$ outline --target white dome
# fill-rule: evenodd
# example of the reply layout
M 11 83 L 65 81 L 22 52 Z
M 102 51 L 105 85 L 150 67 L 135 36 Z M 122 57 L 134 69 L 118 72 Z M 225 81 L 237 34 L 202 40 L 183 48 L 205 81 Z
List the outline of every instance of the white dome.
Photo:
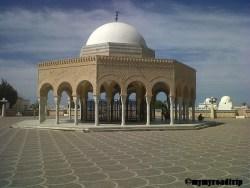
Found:
M 232 110 L 233 108 L 233 106 L 231 98 L 228 96 L 223 96 L 220 101 L 219 105 L 218 110 Z
M 223 96 L 220 101 L 220 103 L 225 103 L 232 102 L 230 97 L 228 96 Z
M 91 45 L 105 43 L 109 42 L 114 43 L 124 43 L 138 45 L 145 47 L 146 47 L 146 44 L 144 39 L 136 29 L 132 26 L 124 23 L 118 22 L 111 22 L 113 23 L 108 23 L 103 25 L 99 27 L 91 34 L 86 43 L 86 46 Z

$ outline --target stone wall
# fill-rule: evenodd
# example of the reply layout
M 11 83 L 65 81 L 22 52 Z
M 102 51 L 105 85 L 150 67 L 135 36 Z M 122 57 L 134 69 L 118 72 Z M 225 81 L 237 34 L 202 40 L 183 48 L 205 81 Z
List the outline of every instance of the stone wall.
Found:
M 239 115 L 238 111 L 236 110 L 215 110 L 215 117 L 218 118 L 234 118 L 238 115 Z M 196 118 L 196 120 L 199 115 L 199 114 L 203 114 L 201 115 L 205 118 L 210 118 L 210 110 L 196 110 L 195 114 Z M 249 111 L 249 115 L 247 116 L 244 117 L 250 117 L 250 110 L 247 111 Z M 191 114 L 191 111 L 190 112 Z
M 47 116 L 50 116 L 55 117 L 56 113 L 56 111 L 54 110 L 48 110 L 47 112 Z M 59 116 L 65 116 L 63 115 L 67 113 L 67 110 L 59 110 Z M 73 115 L 73 114 L 72 113 L 72 115 Z

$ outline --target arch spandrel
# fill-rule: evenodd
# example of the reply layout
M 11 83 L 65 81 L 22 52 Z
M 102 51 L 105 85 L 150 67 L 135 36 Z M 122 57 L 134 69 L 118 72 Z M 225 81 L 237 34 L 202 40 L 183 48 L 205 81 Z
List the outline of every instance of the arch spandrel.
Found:
M 67 91 L 65 92 L 70 96 L 72 95 L 73 91 L 72 87 L 70 83 L 71 82 L 65 81 L 61 82 L 59 82 L 61 83 L 56 86 L 56 90 L 55 90 L 57 94 L 57 96 L 60 96 L 63 91 Z
M 95 94 L 94 90 L 95 92 L 96 90 L 92 83 L 88 80 L 83 80 L 79 82 L 77 82 L 77 87 L 76 87 L 74 91 L 73 89 L 73 94 L 71 95 L 76 96 L 85 95 L 86 93 L 86 92 L 90 91 L 94 92 L 92 93 Z
M 144 78 L 143 76 L 139 75 L 135 75 L 131 76 L 124 80 L 123 84 L 122 85 L 122 93 L 126 93 L 127 89 L 129 85 L 130 84 L 134 82 L 141 82 L 144 86 L 147 94 L 148 92 L 149 94 L 150 89 L 149 91 L 150 87 L 149 86 L 149 81 Z
M 121 78 L 119 76 L 111 74 L 106 74 L 108 75 L 104 75 L 98 79 L 97 84 L 97 88 L 98 88 L 97 92 L 100 92 L 101 87 L 104 85 L 106 85 L 105 87 L 107 88 L 105 89 L 112 88 L 114 84 L 117 84 L 120 88 L 122 84 Z
M 83 92 L 89 89 L 90 86 L 90 88 L 93 92 L 93 94 L 96 94 L 96 85 L 94 81 L 92 80 L 93 81 L 85 79 L 84 80 L 80 80 L 76 81 L 74 86 L 73 87 L 73 91 L 72 95 L 74 96 L 78 96 L 79 95 Z M 82 86 L 84 87 L 81 87 Z
M 173 80 L 169 80 L 171 79 L 164 77 L 160 76 L 158 77 L 157 77 L 151 80 L 150 83 L 150 90 L 152 91 L 153 88 L 155 84 L 159 83 L 163 83 L 166 84 L 169 89 L 169 92 L 170 96 L 176 97 L 175 96 L 175 85 Z
M 146 93 L 146 88 L 144 83 L 140 81 L 133 81 L 129 83 L 126 89 L 127 92 L 127 96 L 131 90 L 131 92 L 136 92 L 137 94 L 142 93 L 146 94 L 144 93 Z
M 44 82 L 40 84 L 38 88 L 39 88 L 38 91 L 38 97 L 42 97 L 47 96 L 48 93 L 51 89 L 53 92 L 54 97 L 55 95 L 55 88 L 54 90 L 55 86 L 54 85 L 48 82 Z

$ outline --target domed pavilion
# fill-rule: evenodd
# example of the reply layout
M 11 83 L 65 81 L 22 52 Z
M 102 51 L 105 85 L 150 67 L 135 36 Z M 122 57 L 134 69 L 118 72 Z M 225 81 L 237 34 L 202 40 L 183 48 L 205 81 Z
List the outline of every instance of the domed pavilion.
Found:
M 40 124 L 46 120 L 46 109 L 48 97 L 48 92 L 52 89 L 54 98 L 56 115 L 55 120 L 56 125 L 62 121 L 59 114 L 62 92 L 66 92 L 69 97 L 68 109 L 69 107 L 68 121 L 75 124 L 87 122 L 97 126 L 101 123 L 110 123 L 119 124 L 123 126 L 132 122 L 149 125 L 155 123 L 156 95 L 160 92 L 164 92 L 168 98 L 163 105 L 164 109 L 164 117 L 166 124 L 172 124 L 185 121 L 190 119 L 194 120 L 196 91 L 196 70 L 174 59 L 156 59 L 154 50 L 148 47 L 142 35 L 132 26 L 125 23 L 117 22 L 111 22 L 103 25 L 97 28 L 89 37 L 86 43 L 80 50 L 80 57 L 42 62 L 38 66 L 38 86 L 37 93 L 39 101 L 39 118 Z

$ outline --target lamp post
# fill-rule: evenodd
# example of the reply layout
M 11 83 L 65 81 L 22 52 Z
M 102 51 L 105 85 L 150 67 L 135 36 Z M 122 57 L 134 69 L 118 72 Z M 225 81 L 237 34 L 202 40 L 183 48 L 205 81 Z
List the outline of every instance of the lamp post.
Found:
M 5 105 L 8 101 L 4 98 L 3 97 L 1 101 L 0 99 L 0 101 L 2 104 L 2 112 L 1 116 L 4 117 L 5 115 Z
M 211 119 L 215 119 L 215 115 L 214 106 L 215 102 L 216 104 L 217 98 L 213 97 L 210 97 L 209 103 L 210 101 L 210 106 L 211 114 L 210 115 Z

